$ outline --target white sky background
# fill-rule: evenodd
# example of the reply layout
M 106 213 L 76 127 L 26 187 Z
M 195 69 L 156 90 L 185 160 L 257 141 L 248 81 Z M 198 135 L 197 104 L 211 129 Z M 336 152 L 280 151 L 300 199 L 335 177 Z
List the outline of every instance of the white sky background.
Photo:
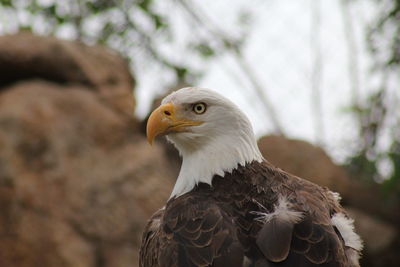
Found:
M 215 25 L 229 33 L 237 33 L 237 17 L 239 10 L 248 9 L 252 15 L 252 22 L 244 50 L 246 58 L 264 87 L 273 104 L 283 127 L 289 137 L 301 139 L 317 143 L 311 99 L 311 81 L 315 51 L 312 46 L 312 39 L 316 38 L 312 24 L 312 8 L 316 0 L 255 0 L 251 1 L 235 0 L 196 0 L 195 3 L 205 11 Z M 341 162 L 355 149 L 355 140 L 357 136 L 357 126 L 349 113 L 343 111 L 351 105 L 351 93 L 349 75 L 349 52 L 345 36 L 345 27 L 339 0 L 320 1 L 320 20 L 321 80 L 322 110 L 325 135 L 323 141 L 323 146 L 336 161 Z M 202 62 L 193 58 L 188 58 L 187 54 L 181 52 L 179 45 L 185 43 L 186 38 L 190 38 L 192 26 L 183 11 L 175 9 L 168 5 L 158 2 L 160 10 L 167 10 L 173 19 L 172 26 L 179 39 L 173 47 L 160 43 L 166 55 L 180 62 L 188 63 L 206 70 L 204 76 L 196 86 L 211 88 L 225 95 L 237 104 L 249 117 L 258 136 L 271 133 L 273 128 L 263 107 L 247 80 L 240 72 L 231 56 L 223 55 L 213 62 Z M 374 10 L 371 1 L 354 1 L 350 9 L 358 54 L 360 95 L 365 98 L 367 91 L 372 89 L 375 81 L 371 75 L 371 64 L 365 42 L 367 26 L 374 17 Z M 140 81 L 136 91 L 138 99 L 137 115 L 142 117 L 147 114 L 151 97 L 165 89 L 159 87 L 159 80 L 167 81 L 168 77 L 155 77 L 156 69 L 153 74 L 149 74 Z

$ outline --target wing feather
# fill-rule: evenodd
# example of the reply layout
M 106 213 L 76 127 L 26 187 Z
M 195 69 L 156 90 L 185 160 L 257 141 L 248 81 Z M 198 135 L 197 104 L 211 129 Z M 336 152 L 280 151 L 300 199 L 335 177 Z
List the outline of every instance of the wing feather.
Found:
M 214 202 L 207 198 L 193 194 L 188 194 L 168 203 L 166 208 L 162 216 L 162 221 L 156 234 L 149 233 L 145 234 L 142 243 L 142 249 L 147 251 L 141 252 L 141 262 L 151 264 L 141 264 L 140 267 L 165 266 L 171 267 L 202 266 L 213 266 L 217 267 L 228 266 L 227 263 L 236 263 L 229 266 L 241 266 L 243 259 L 243 250 L 236 237 L 236 232 L 232 221 L 225 211 Z M 176 255 L 172 260 L 171 255 Z M 149 256 L 152 260 L 148 261 Z M 158 254 L 153 251 L 159 251 Z
M 275 218 L 265 224 L 260 231 L 256 240 L 258 246 L 268 260 L 275 262 L 280 262 L 287 258 L 290 249 L 292 237 L 293 225 L 292 223 L 288 223 Z

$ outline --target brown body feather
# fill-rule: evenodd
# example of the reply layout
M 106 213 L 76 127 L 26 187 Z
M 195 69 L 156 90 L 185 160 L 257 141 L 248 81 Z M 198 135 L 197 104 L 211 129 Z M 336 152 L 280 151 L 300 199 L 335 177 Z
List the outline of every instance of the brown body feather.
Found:
M 260 267 L 275 266 L 354 266 L 346 255 L 346 249 L 353 250 L 345 246 L 343 238 L 338 230 L 331 224 L 331 217 L 336 213 L 345 212 L 329 190 L 284 172 L 266 162 L 260 163 L 254 162 L 245 166 L 240 166 L 231 173 L 227 173 L 224 177 L 214 176 L 212 186 L 202 183 L 198 184 L 192 191 L 176 198 L 170 199 L 164 208 L 155 213 L 150 220 L 143 235 L 140 259 L 140 267 L 204 266 L 225 267 L 248 266 Z M 280 197 L 285 197 L 290 203 L 291 210 L 302 214 L 301 220 L 295 222 L 274 220 L 262 221 L 257 214 L 271 214 L 277 205 Z

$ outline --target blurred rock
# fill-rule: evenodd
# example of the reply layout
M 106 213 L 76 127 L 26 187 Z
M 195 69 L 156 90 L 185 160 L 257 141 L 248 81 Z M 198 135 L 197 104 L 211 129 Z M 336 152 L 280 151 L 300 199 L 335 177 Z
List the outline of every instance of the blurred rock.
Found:
M 20 34 L 0 36 L 0 88 L 16 81 L 39 78 L 56 82 L 60 84 L 68 84 L 84 86 L 87 90 L 96 91 L 101 98 L 114 108 L 129 115 L 133 115 L 134 103 L 132 96 L 132 92 L 134 85 L 134 80 L 130 74 L 127 62 L 110 50 L 100 46 L 87 46 L 77 42 L 66 41 L 62 41 L 52 37 L 46 37 L 36 36 L 28 32 L 18 33 Z
M 171 191 L 173 184 L 170 166 L 164 157 L 162 147 L 158 145 L 150 147 L 139 129 L 139 123 L 127 114 L 132 112 L 133 105 L 115 104 L 132 101 L 132 80 L 124 63 L 105 50 L 52 39 L 16 35 L 14 44 L 11 37 L 0 37 L 0 70 L 4 71 L 11 64 L 6 76 L 2 79 L 0 91 L 0 267 L 114 267 L 137 266 L 138 249 L 143 225 L 153 212 L 164 204 Z M 103 80 L 102 75 L 117 79 L 112 83 Z M 58 53 L 44 51 L 58 46 Z M 15 63 L 4 55 L 15 56 Z M 114 102 L 122 91 L 125 96 Z M 13 77 L 10 70 L 17 72 Z M 31 73 L 25 77 L 25 70 Z M 22 40 L 28 43 L 23 46 Z
M 355 208 L 345 207 L 350 216 L 355 219 L 355 226 L 358 232 L 364 241 L 364 245 L 366 249 L 369 253 L 374 254 L 379 254 L 391 245 L 399 234 L 398 229 L 394 226 L 368 214 Z
M 351 217 L 355 219 L 355 227 L 362 238 L 364 242 L 364 249 L 360 264 L 364 267 L 379 267 L 383 266 L 388 267 L 395 267 L 399 266 L 400 236 L 400 230 L 398 226 L 386 222 L 373 215 L 364 212 L 360 210 L 349 207 L 345 207 Z

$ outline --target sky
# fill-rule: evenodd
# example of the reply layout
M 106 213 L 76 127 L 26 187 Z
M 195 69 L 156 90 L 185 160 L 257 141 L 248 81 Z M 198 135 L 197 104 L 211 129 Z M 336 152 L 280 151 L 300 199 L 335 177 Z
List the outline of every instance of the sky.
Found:
M 349 60 L 350 50 L 346 39 L 349 23 L 344 22 L 341 0 L 318 1 L 312 0 L 253 0 L 250 6 L 248 1 L 236 0 L 204 1 L 192 1 L 205 13 L 215 26 L 227 32 L 235 34 L 239 28 L 236 21 L 239 13 L 244 10 L 251 14 L 251 25 L 248 29 L 244 50 L 245 57 L 272 103 L 279 119 L 288 137 L 306 140 L 323 146 L 336 162 L 341 162 L 356 149 L 354 140 L 357 136 L 357 124 L 350 113 L 345 111 L 352 105 L 350 72 L 355 71 L 358 78 L 361 98 L 365 97 L 369 91 L 373 89 L 376 78 L 371 74 L 371 63 L 365 40 L 367 27 L 374 19 L 374 9 L 370 1 L 354 1 L 348 10 L 353 31 L 351 33 L 357 53 L 353 55 L 357 63 L 357 69 L 351 66 Z M 258 137 L 273 132 L 273 126 L 262 104 L 247 79 L 241 72 L 233 57 L 226 54 L 219 56 L 217 60 L 205 63 L 188 57 L 183 53 L 179 53 L 179 43 L 184 44 L 191 32 L 191 26 L 181 11 L 172 9 L 167 5 L 160 4 L 159 8 L 173 13 L 172 27 L 179 39 L 172 48 L 165 44 L 164 52 L 170 57 L 179 62 L 190 62 L 195 66 L 203 67 L 205 73 L 196 86 L 210 88 L 223 94 L 233 101 L 249 116 Z M 150 100 L 155 94 L 163 92 L 152 74 L 140 81 L 136 90 L 139 105 L 137 111 L 138 117 L 143 117 L 148 111 Z M 316 132 L 312 98 L 312 85 L 313 77 L 319 77 L 319 89 L 322 100 L 321 104 L 323 131 Z M 320 56 L 316 59 L 316 50 Z M 320 62 L 316 69 L 316 60 Z M 315 20 L 320 20 L 316 25 Z

